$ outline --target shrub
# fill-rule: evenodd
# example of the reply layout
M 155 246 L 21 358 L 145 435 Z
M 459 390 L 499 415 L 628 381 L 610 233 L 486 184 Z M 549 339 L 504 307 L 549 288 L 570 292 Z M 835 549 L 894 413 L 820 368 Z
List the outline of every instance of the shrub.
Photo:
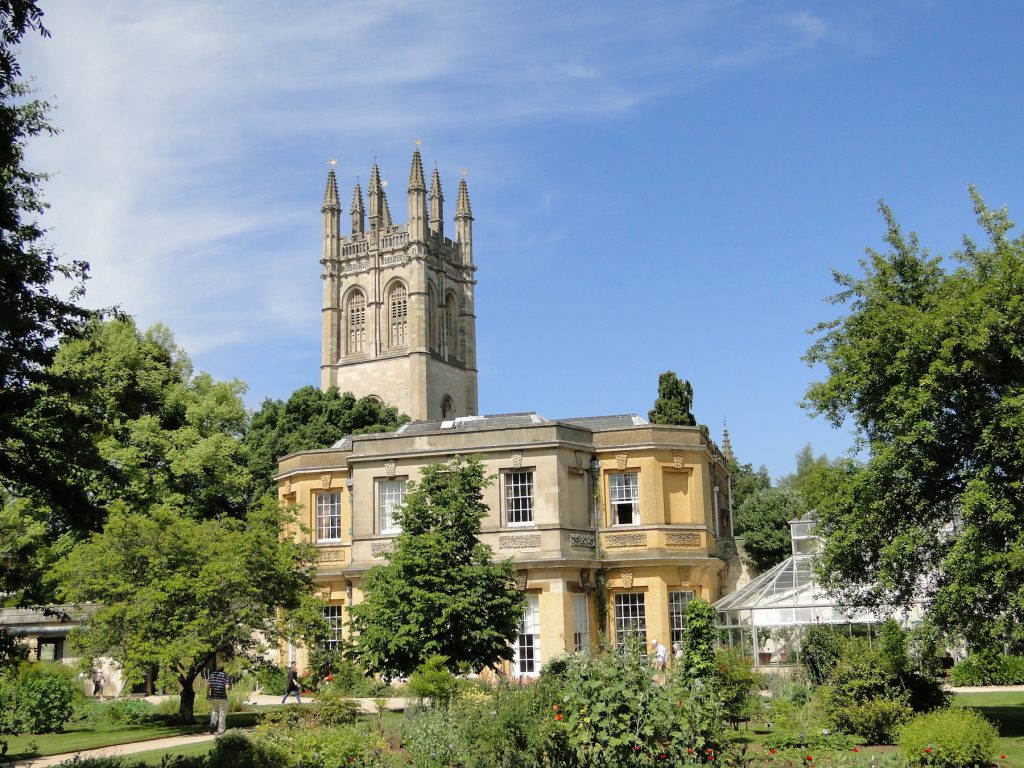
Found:
M 20 666 L 13 692 L 17 699 L 17 717 L 26 733 L 40 733 L 61 732 L 73 713 L 73 703 L 77 695 L 81 695 L 75 683 L 74 673 L 68 668 L 60 664 L 50 663 L 27 663 Z
M 724 714 L 735 727 L 739 721 L 752 717 L 760 708 L 760 697 L 754 693 L 757 677 L 753 670 L 751 660 L 733 649 L 720 649 L 715 654 L 715 684 L 722 703 Z
M 138 724 L 148 722 L 157 715 L 156 707 L 147 701 L 135 699 L 101 701 L 87 700 L 79 703 L 74 709 L 73 719 L 77 721 L 98 724 Z
M 805 629 L 801 641 L 801 661 L 805 668 L 812 683 L 818 685 L 825 683 L 842 655 L 844 639 L 838 632 L 828 625 L 813 625 Z
M 863 702 L 850 705 L 839 712 L 833 712 L 832 721 L 837 728 L 846 733 L 859 735 L 863 739 L 863 743 L 874 744 L 891 744 L 895 742 L 900 727 L 913 717 L 913 710 L 906 698 L 874 698 Z
M 264 694 L 280 696 L 284 695 L 286 688 L 286 672 L 283 668 L 267 664 L 254 668 L 253 673 L 258 685 Z
M 456 694 L 459 688 L 459 679 L 446 668 L 447 658 L 439 655 L 433 655 L 420 665 L 410 677 L 407 687 L 408 694 L 422 699 L 429 698 L 434 706 L 447 707 Z
M 360 705 L 355 701 L 334 696 L 327 696 L 321 698 L 313 710 L 314 715 L 321 726 L 331 727 L 355 723 L 361 711 Z
M 231 732 L 218 737 L 214 747 L 206 757 L 204 763 L 199 764 L 195 768 L 286 768 L 292 764 L 287 752 L 276 745 L 264 739 L 252 739 L 241 733 Z M 180 768 L 176 763 L 171 763 L 170 768 Z
M 412 764 L 418 768 L 444 768 L 448 766 L 470 764 L 457 723 L 451 712 L 439 710 L 422 711 L 407 720 L 402 729 L 402 743 L 411 758 Z
M 900 753 L 908 766 L 926 765 L 938 768 L 958 768 L 962 766 L 982 765 L 990 762 L 995 746 L 997 735 L 995 727 L 975 710 L 953 707 L 920 715 L 903 727 L 899 739 Z
M 288 755 L 291 761 L 290 765 L 300 765 L 304 768 L 336 768 L 354 766 L 361 768 L 386 765 L 393 761 L 387 756 L 388 744 L 380 735 L 359 726 L 347 725 L 336 727 L 311 729 L 299 728 L 276 730 L 269 733 L 261 746 L 272 754 Z M 233 764 L 211 764 L 210 768 L 234 768 Z
M 684 636 L 683 640 L 684 656 L 682 665 L 691 679 L 709 679 L 715 672 L 715 651 L 717 644 L 715 625 L 717 617 L 713 607 L 701 598 L 695 598 L 688 603 L 685 610 Z
M 1024 684 L 1024 657 L 1003 655 L 992 651 L 979 651 L 958 662 L 950 672 L 950 682 L 955 686 L 1016 685 Z
M 787 730 L 775 732 L 765 737 L 763 744 L 764 748 L 781 750 L 788 749 L 849 749 L 863 743 L 858 737 L 840 733 L 822 734 L 822 729 L 818 728 L 814 730 L 800 731 L 793 731 Z

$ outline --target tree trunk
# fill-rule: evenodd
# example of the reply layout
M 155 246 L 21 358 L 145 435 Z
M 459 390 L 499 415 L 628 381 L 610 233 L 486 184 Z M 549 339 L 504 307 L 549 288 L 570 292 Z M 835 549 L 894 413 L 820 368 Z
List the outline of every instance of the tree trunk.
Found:
M 192 724 L 195 722 L 194 717 L 194 711 L 195 693 L 193 685 L 195 677 L 187 678 L 183 675 L 179 675 L 178 679 L 181 687 L 179 711 L 178 714 L 179 718 L 183 724 Z

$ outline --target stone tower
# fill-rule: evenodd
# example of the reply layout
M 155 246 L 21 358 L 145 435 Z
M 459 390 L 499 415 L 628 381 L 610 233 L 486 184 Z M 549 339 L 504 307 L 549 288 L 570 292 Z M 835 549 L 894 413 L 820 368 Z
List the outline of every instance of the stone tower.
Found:
M 409 415 L 414 421 L 433 421 L 477 414 L 476 320 L 474 305 L 475 267 L 472 256 L 472 216 L 466 180 L 461 179 L 455 210 L 455 240 L 444 237 L 443 196 L 439 172 L 434 170 L 428 195 L 420 151 L 414 150 L 407 192 L 409 216 L 406 226 L 393 224 L 378 166 L 372 166 L 368 190 L 368 222 L 361 187 L 355 184 L 351 207 L 351 230 L 347 237 L 340 232 L 341 209 L 334 169 L 329 170 L 323 204 L 323 301 L 321 385 L 325 390 L 332 386 L 360 397 L 373 396 Z

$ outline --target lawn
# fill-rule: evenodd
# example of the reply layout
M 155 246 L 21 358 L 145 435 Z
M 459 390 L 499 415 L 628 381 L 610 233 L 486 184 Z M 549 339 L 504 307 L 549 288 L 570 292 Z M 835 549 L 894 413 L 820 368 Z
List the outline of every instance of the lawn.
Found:
M 1000 735 L 998 746 L 1001 754 L 1005 754 L 1010 765 L 1024 766 L 1024 692 L 994 692 L 990 693 L 965 693 L 957 694 L 954 700 L 955 705 L 974 708 L 996 724 Z

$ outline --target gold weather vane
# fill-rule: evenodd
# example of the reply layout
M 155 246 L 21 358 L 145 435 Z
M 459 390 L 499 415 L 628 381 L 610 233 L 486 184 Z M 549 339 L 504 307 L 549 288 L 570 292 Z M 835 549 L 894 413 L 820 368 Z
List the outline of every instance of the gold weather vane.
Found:
M 418 148 L 422 143 L 422 140 L 418 138 L 416 139 L 415 140 L 415 144 Z
M 337 165 L 337 161 L 338 162 L 336 158 L 332 158 L 327 161 L 328 166 L 329 165 L 333 167 L 332 168 Z
M 468 170 L 464 167 L 459 169 L 460 174 L 462 177 L 466 177 L 468 173 Z

